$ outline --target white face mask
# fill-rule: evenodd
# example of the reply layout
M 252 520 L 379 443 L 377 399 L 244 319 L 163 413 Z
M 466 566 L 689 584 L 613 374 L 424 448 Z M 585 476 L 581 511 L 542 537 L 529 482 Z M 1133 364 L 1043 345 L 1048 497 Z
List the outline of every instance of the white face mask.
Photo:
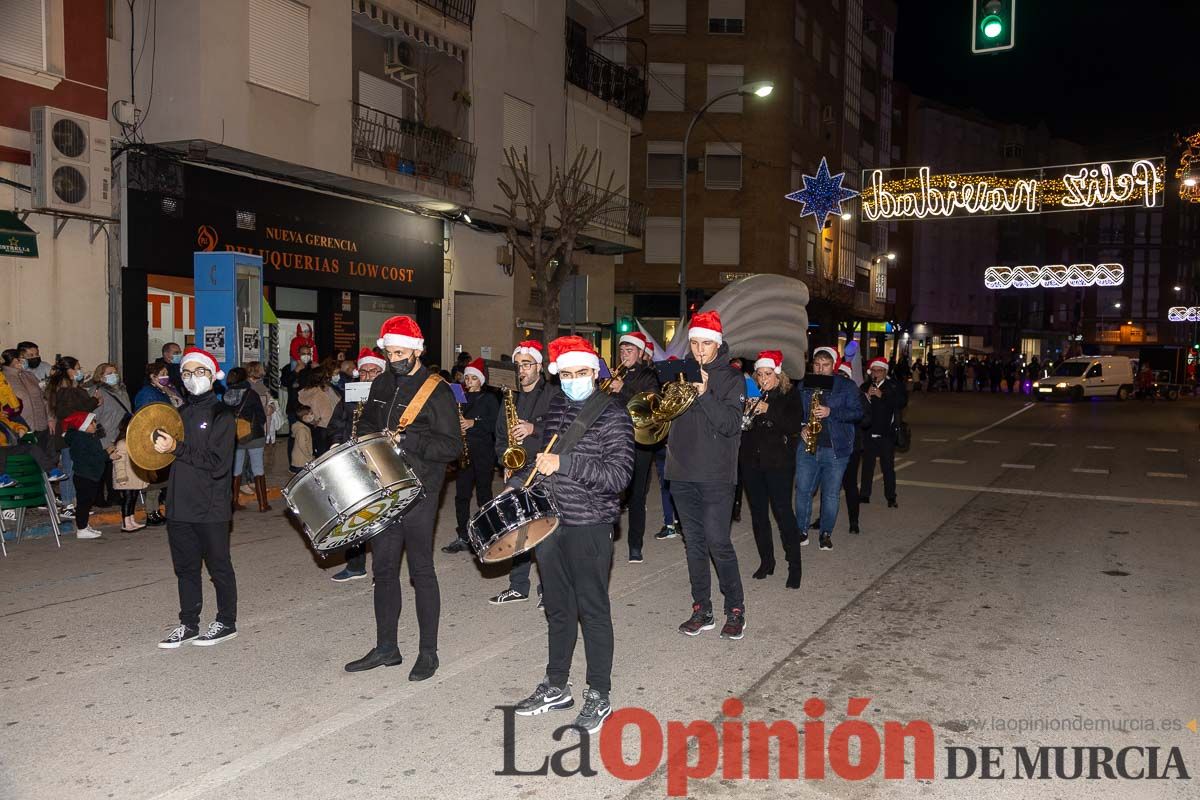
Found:
M 311 363 L 311 356 L 307 354 L 302 354 L 300 357 L 300 363 L 307 364 Z
M 588 398 L 594 392 L 595 384 L 591 377 L 577 377 L 575 378 L 565 379 L 561 380 L 561 387 L 565 395 L 572 401 L 579 402 Z
M 208 392 L 212 386 L 212 377 L 190 376 L 183 379 L 184 387 L 193 395 L 199 395 Z

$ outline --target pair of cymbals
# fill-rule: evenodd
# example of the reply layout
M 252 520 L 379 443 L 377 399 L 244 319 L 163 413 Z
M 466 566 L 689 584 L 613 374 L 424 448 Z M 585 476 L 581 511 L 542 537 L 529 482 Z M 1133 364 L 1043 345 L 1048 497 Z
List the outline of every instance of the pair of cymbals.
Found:
M 177 441 L 182 441 L 184 437 L 184 428 L 182 419 L 178 411 L 168 403 L 154 403 L 144 407 L 134 414 L 130 421 L 127 429 L 126 440 L 131 460 L 143 470 L 154 471 L 160 470 L 172 463 L 175 457 L 174 453 L 160 453 L 154 447 L 154 432 L 161 429 Z

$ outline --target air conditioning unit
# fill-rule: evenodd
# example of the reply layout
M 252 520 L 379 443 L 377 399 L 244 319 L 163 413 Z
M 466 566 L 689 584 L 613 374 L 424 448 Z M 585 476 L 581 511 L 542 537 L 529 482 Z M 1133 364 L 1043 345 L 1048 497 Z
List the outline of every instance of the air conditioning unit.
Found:
M 45 211 L 65 211 L 87 216 L 110 217 L 112 212 L 111 187 L 111 159 L 108 121 L 48 107 L 33 107 L 31 111 L 31 162 L 33 209 Z
M 417 70 L 410 65 L 414 63 L 414 59 L 411 46 L 406 42 L 398 38 L 389 38 L 387 42 L 387 52 L 385 56 L 385 74 L 393 80 L 405 84 L 411 83 L 417 76 Z

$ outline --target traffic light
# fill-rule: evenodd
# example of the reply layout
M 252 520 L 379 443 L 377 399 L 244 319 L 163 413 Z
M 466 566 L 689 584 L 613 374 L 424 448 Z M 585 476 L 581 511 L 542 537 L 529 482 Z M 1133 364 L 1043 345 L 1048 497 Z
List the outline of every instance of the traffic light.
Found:
M 633 331 L 633 320 L 629 317 L 620 317 L 617 322 L 617 332 L 622 335 L 629 333 Z
M 982 53 L 993 53 L 1014 48 L 1015 10 L 1016 0 L 971 0 L 973 7 L 972 32 L 972 52 L 977 54 Z

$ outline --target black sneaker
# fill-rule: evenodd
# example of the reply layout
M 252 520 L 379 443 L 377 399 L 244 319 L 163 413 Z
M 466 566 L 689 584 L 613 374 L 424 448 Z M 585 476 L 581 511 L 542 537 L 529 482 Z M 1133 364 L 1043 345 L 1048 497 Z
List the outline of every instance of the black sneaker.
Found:
M 860 529 L 858 524 L 856 521 L 850 523 L 849 528 L 849 533 L 854 534 L 860 534 Z
M 192 626 L 187 626 L 181 624 L 172 630 L 170 634 L 164 639 L 158 643 L 158 647 L 164 649 L 174 649 L 179 647 L 185 642 L 196 639 L 199 635 L 199 631 L 198 627 Z
M 456 538 L 453 542 L 441 548 L 441 552 L 449 554 L 454 554 L 469 550 L 470 548 L 468 544 L 465 540 Z
M 551 710 L 557 710 L 570 708 L 574 706 L 574 700 L 570 693 L 569 688 L 565 690 L 556 687 L 552 687 L 546 682 L 541 682 L 531 695 L 518 703 L 515 708 L 515 713 L 519 715 L 528 716 L 538 715 Z
M 527 601 L 529 596 L 514 589 L 509 588 L 488 600 L 489 604 L 498 605 Z
M 799 542 L 800 546 L 807 546 L 809 542 L 809 534 L 806 532 L 801 532 L 799 538 Z
M 655 540 L 663 540 L 678 537 L 678 532 L 676 527 L 673 523 L 672 525 L 664 525 L 660 531 L 655 534 Z
M 859 504 L 870 504 L 870 496 L 864 496 L 860 495 L 859 500 Z
M 584 696 L 584 705 L 572 725 L 592 735 L 600 730 L 604 722 L 612 713 L 612 707 L 607 697 L 602 695 L 596 690 L 588 688 Z
M 739 640 L 743 638 L 746 623 L 743 610 L 734 608 L 727 616 L 727 620 L 720 634 L 723 639 Z
M 703 611 L 698 603 L 693 605 L 693 612 L 687 621 L 683 622 L 679 627 L 680 632 L 690 636 L 695 636 L 704 631 L 710 630 L 715 627 L 715 620 L 711 611 Z
M 146 526 L 160 526 L 165 524 L 166 520 L 164 516 L 157 511 L 155 511 L 147 515 L 146 522 Z
M 821 534 L 819 540 L 819 544 L 820 550 L 831 550 L 833 547 L 830 533 L 826 532 Z
M 629 563 L 643 563 L 644 560 L 641 549 L 637 549 L 631 548 L 629 552 L 629 557 L 628 559 Z
M 211 646 L 236 637 L 237 633 L 236 628 L 233 626 L 214 621 L 204 634 L 193 640 L 193 644 L 199 646 Z
M 892 508 L 898 508 L 898 503 L 895 497 L 887 500 L 887 507 Z

